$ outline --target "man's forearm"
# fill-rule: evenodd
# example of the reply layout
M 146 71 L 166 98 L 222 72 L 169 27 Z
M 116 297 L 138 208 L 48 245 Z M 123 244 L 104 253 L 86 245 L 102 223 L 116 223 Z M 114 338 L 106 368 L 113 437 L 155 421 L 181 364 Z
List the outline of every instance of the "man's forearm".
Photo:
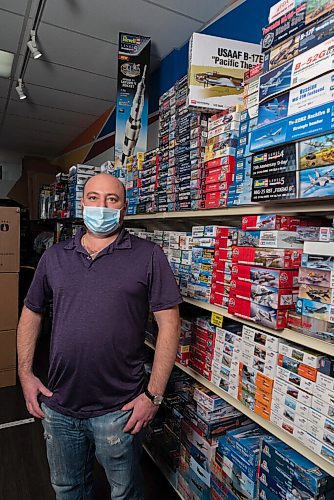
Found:
M 149 391 L 153 394 L 163 394 L 175 362 L 180 335 L 180 327 L 178 309 L 177 310 L 177 314 L 173 313 L 168 319 L 168 321 L 159 322 L 158 318 L 159 331 L 158 334 L 152 371 L 148 386 Z
M 32 373 L 32 368 L 36 344 L 40 331 L 42 319 L 42 314 L 34 312 L 24 306 L 22 312 L 18 326 L 17 337 L 18 363 L 18 371 L 20 378 L 25 375 Z

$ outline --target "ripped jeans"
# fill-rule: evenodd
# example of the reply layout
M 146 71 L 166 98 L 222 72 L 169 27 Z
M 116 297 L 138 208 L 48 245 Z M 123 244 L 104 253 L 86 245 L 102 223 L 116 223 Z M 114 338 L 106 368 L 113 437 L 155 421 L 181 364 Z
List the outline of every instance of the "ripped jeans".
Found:
M 117 411 L 93 418 L 79 419 L 63 415 L 49 408 L 42 402 L 42 407 L 45 417 L 42 422 L 44 427 L 48 459 L 51 475 L 51 481 L 57 500 L 93 500 L 92 483 L 94 454 L 101 465 L 104 469 L 111 488 L 111 499 L 126 500 L 143 500 L 143 496 L 140 468 L 141 444 L 141 436 L 124 433 L 123 429 L 130 415 L 129 411 Z

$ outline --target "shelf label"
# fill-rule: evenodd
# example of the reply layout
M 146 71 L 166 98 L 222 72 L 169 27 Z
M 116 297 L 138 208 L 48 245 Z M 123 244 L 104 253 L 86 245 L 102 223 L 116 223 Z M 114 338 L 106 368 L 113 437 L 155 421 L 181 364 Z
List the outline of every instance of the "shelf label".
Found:
M 223 324 L 223 315 L 222 315 L 218 313 L 212 312 L 211 317 L 211 322 L 212 324 L 221 328 Z

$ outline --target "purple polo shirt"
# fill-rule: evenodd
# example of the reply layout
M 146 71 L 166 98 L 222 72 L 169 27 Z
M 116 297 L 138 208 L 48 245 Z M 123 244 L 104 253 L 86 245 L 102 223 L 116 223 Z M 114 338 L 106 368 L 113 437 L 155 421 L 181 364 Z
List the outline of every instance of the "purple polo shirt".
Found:
M 117 410 L 135 397 L 142 391 L 144 371 L 144 338 L 149 310 L 155 312 L 174 307 L 182 302 L 181 296 L 171 269 L 165 255 L 159 246 L 149 241 L 131 235 L 123 229 L 115 242 L 105 249 L 92 261 L 80 242 L 85 230 L 81 229 L 72 240 L 59 243 L 47 250 L 41 258 L 25 301 L 26 307 L 37 313 L 43 312 L 49 300 L 53 301 L 53 323 L 51 341 L 49 379 L 48 387 L 54 393 L 51 398 L 40 396 L 41 401 L 54 410 L 67 415 L 79 418 L 89 418 Z

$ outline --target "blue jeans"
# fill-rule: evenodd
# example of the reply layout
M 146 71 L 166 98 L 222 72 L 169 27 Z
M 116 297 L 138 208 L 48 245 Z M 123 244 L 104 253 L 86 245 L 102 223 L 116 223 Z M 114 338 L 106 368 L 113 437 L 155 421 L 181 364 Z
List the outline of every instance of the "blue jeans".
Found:
M 49 408 L 42 403 L 42 408 L 45 415 L 43 422 L 44 432 L 51 475 L 51 482 L 55 492 L 57 500 L 93 500 L 92 483 L 94 452 L 98 461 L 104 469 L 111 488 L 111 499 L 126 500 L 140 500 L 144 498 L 142 487 L 140 468 L 141 442 L 141 436 L 124 433 L 123 429 L 130 416 L 130 411 L 117 411 L 93 418 L 79 419 L 63 415 Z

